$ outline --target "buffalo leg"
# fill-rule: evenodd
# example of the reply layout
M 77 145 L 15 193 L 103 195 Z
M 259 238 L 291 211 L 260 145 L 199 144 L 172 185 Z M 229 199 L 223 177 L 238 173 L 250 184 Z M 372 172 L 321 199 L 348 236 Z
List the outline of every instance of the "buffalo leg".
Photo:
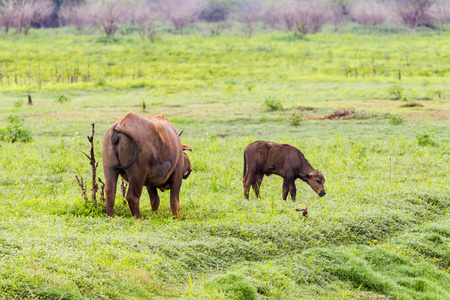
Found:
M 256 196 L 256 198 L 259 198 L 260 196 L 260 187 L 263 179 L 264 173 L 257 173 L 252 184 L 252 186 Z
M 283 182 L 282 193 L 282 199 L 285 200 L 286 200 L 287 196 L 289 192 L 289 180 L 285 178 Z
M 119 172 L 115 170 L 105 170 L 104 172 L 105 178 L 105 182 L 106 210 L 107 216 L 112 217 L 114 213 L 114 206 L 117 187 L 117 183 Z
M 137 184 L 134 182 L 130 180 L 129 182 L 129 186 L 126 197 L 127 200 L 131 211 L 133 215 L 136 219 L 140 219 L 141 217 L 140 211 L 139 208 L 139 200 L 142 192 L 143 184 L 144 183 L 139 183 Z
M 152 211 L 157 212 L 160 204 L 160 200 L 156 187 L 151 186 L 147 186 L 147 190 L 149 195 L 150 201 L 150 203 L 152 207 Z
M 246 175 L 243 180 L 244 190 L 244 197 L 247 199 L 249 199 L 249 192 L 251 184 L 250 184 L 248 179 L 248 175 Z
M 289 191 L 292 201 L 295 201 L 296 199 L 296 191 L 295 180 L 291 180 L 289 183 Z
M 179 195 L 181 187 L 181 180 L 182 182 L 181 176 L 179 179 L 175 179 L 170 188 L 170 204 L 173 216 L 173 218 L 179 220 Z

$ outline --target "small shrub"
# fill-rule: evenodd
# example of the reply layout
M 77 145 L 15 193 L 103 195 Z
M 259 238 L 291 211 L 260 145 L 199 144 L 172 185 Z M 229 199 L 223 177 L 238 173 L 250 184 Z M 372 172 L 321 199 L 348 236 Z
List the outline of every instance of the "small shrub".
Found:
M 293 113 L 289 119 L 289 121 L 290 125 L 295 126 L 299 126 L 301 124 L 302 120 L 302 118 L 300 114 L 294 113 Z
M 4 129 L 0 129 L 0 140 L 10 142 L 12 143 L 17 142 L 31 142 L 32 140 L 31 133 L 30 129 L 23 125 L 24 120 L 19 117 L 15 115 L 10 115 L 7 119 L 10 124 Z
M 255 288 L 244 275 L 239 273 L 230 272 L 226 274 L 217 276 L 211 280 L 210 285 L 227 294 L 230 298 L 237 299 L 247 300 L 258 299 L 256 286 Z
M 399 125 L 403 123 L 404 121 L 404 120 L 401 115 L 397 114 L 393 114 L 389 116 L 389 124 L 394 125 Z
M 271 97 L 270 97 L 266 99 L 263 105 L 267 110 L 272 111 L 282 110 L 283 108 L 281 102 Z
M 14 102 L 14 106 L 18 108 L 21 107 L 24 103 L 24 101 L 22 100 L 17 100 Z
M 60 95 L 56 101 L 60 103 L 63 103 L 71 101 L 72 100 L 68 97 L 64 95 L 61 95 L 61 97 Z
M 431 135 L 425 132 L 420 134 L 419 134 L 416 136 L 417 142 L 419 146 L 437 146 L 437 143 L 432 139 Z
M 97 86 L 106 86 L 107 84 L 105 79 L 103 78 L 99 78 L 97 82 Z
M 388 92 L 390 96 L 393 96 L 392 100 L 399 100 L 403 98 L 402 96 L 403 90 L 403 88 L 399 85 L 395 84 L 390 87 L 389 86 Z

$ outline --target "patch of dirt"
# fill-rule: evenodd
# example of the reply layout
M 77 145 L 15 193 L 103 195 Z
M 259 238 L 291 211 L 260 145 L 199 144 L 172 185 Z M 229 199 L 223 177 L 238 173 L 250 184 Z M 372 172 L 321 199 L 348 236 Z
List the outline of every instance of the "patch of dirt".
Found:
M 315 109 L 313 107 L 309 107 L 297 106 L 299 107 L 294 107 L 295 110 L 304 111 L 311 111 Z
M 401 107 L 423 107 L 425 106 L 421 104 L 416 102 L 410 102 L 412 103 L 408 103 L 401 105 L 399 106 Z
M 339 119 L 343 119 L 349 116 L 356 114 L 362 114 L 362 112 L 358 110 L 342 109 L 341 110 L 337 110 L 329 114 L 318 118 L 321 119 L 326 120 Z

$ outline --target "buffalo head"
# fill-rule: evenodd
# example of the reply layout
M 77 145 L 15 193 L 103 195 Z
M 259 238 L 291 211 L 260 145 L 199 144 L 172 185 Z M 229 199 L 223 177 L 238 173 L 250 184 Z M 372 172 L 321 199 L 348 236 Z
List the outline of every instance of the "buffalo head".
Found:
M 184 169 L 183 170 L 183 179 L 187 179 L 190 174 L 192 170 L 190 160 L 186 153 L 183 152 Z M 192 151 L 192 149 L 189 145 L 183 144 L 182 147 L 183 151 L 188 150 L 188 151 Z M 180 134 L 181 136 L 181 133 Z
M 325 196 L 326 194 L 325 187 L 324 189 L 325 178 L 321 171 L 317 170 L 315 170 L 305 175 L 306 181 L 315 192 L 321 197 Z

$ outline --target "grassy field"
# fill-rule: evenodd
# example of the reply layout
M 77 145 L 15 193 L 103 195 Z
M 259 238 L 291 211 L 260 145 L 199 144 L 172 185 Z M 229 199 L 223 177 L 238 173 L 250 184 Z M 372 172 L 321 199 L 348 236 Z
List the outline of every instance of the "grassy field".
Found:
M 449 32 L 371 35 L 321 33 L 299 41 L 284 33 L 260 34 L 248 39 L 235 35 L 212 37 L 196 35 L 162 35 L 155 43 L 143 42 L 135 35 L 120 35 L 111 41 L 98 34 L 81 35 L 68 29 L 30 31 L 27 37 L 9 36 L 0 40 L 0 153 L 0 299 L 436 299 L 450 299 L 450 49 Z M 96 124 L 95 148 L 97 160 L 101 160 L 101 137 L 106 128 L 128 112 L 146 115 L 165 114 L 179 131 L 184 130 L 181 141 L 192 146 L 191 160 L 194 171 L 182 185 L 180 221 L 172 221 L 168 192 L 161 194 L 159 214 L 152 214 L 146 190 L 141 198 L 142 221 L 133 219 L 124 198 L 117 196 L 114 218 L 106 219 L 104 203 L 84 203 L 74 175 L 82 175 L 89 188 L 90 166 L 82 151 L 88 153 L 92 122 Z M 283 201 L 281 195 L 282 178 L 273 176 L 262 181 L 262 199 L 244 200 L 242 183 L 243 151 L 248 144 L 259 139 L 292 144 L 300 149 L 311 164 L 325 174 L 327 195 L 321 199 L 303 182 L 297 181 L 297 202 Z M 307 219 L 294 210 L 306 204 L 309 212 Z M 11 138 L 28 137 L 32 141 L 11 143 Z M 352 112 L 341 118 L 333 118 L 333 112 Z M 28 94 L 34 105 L 26 105 Z

